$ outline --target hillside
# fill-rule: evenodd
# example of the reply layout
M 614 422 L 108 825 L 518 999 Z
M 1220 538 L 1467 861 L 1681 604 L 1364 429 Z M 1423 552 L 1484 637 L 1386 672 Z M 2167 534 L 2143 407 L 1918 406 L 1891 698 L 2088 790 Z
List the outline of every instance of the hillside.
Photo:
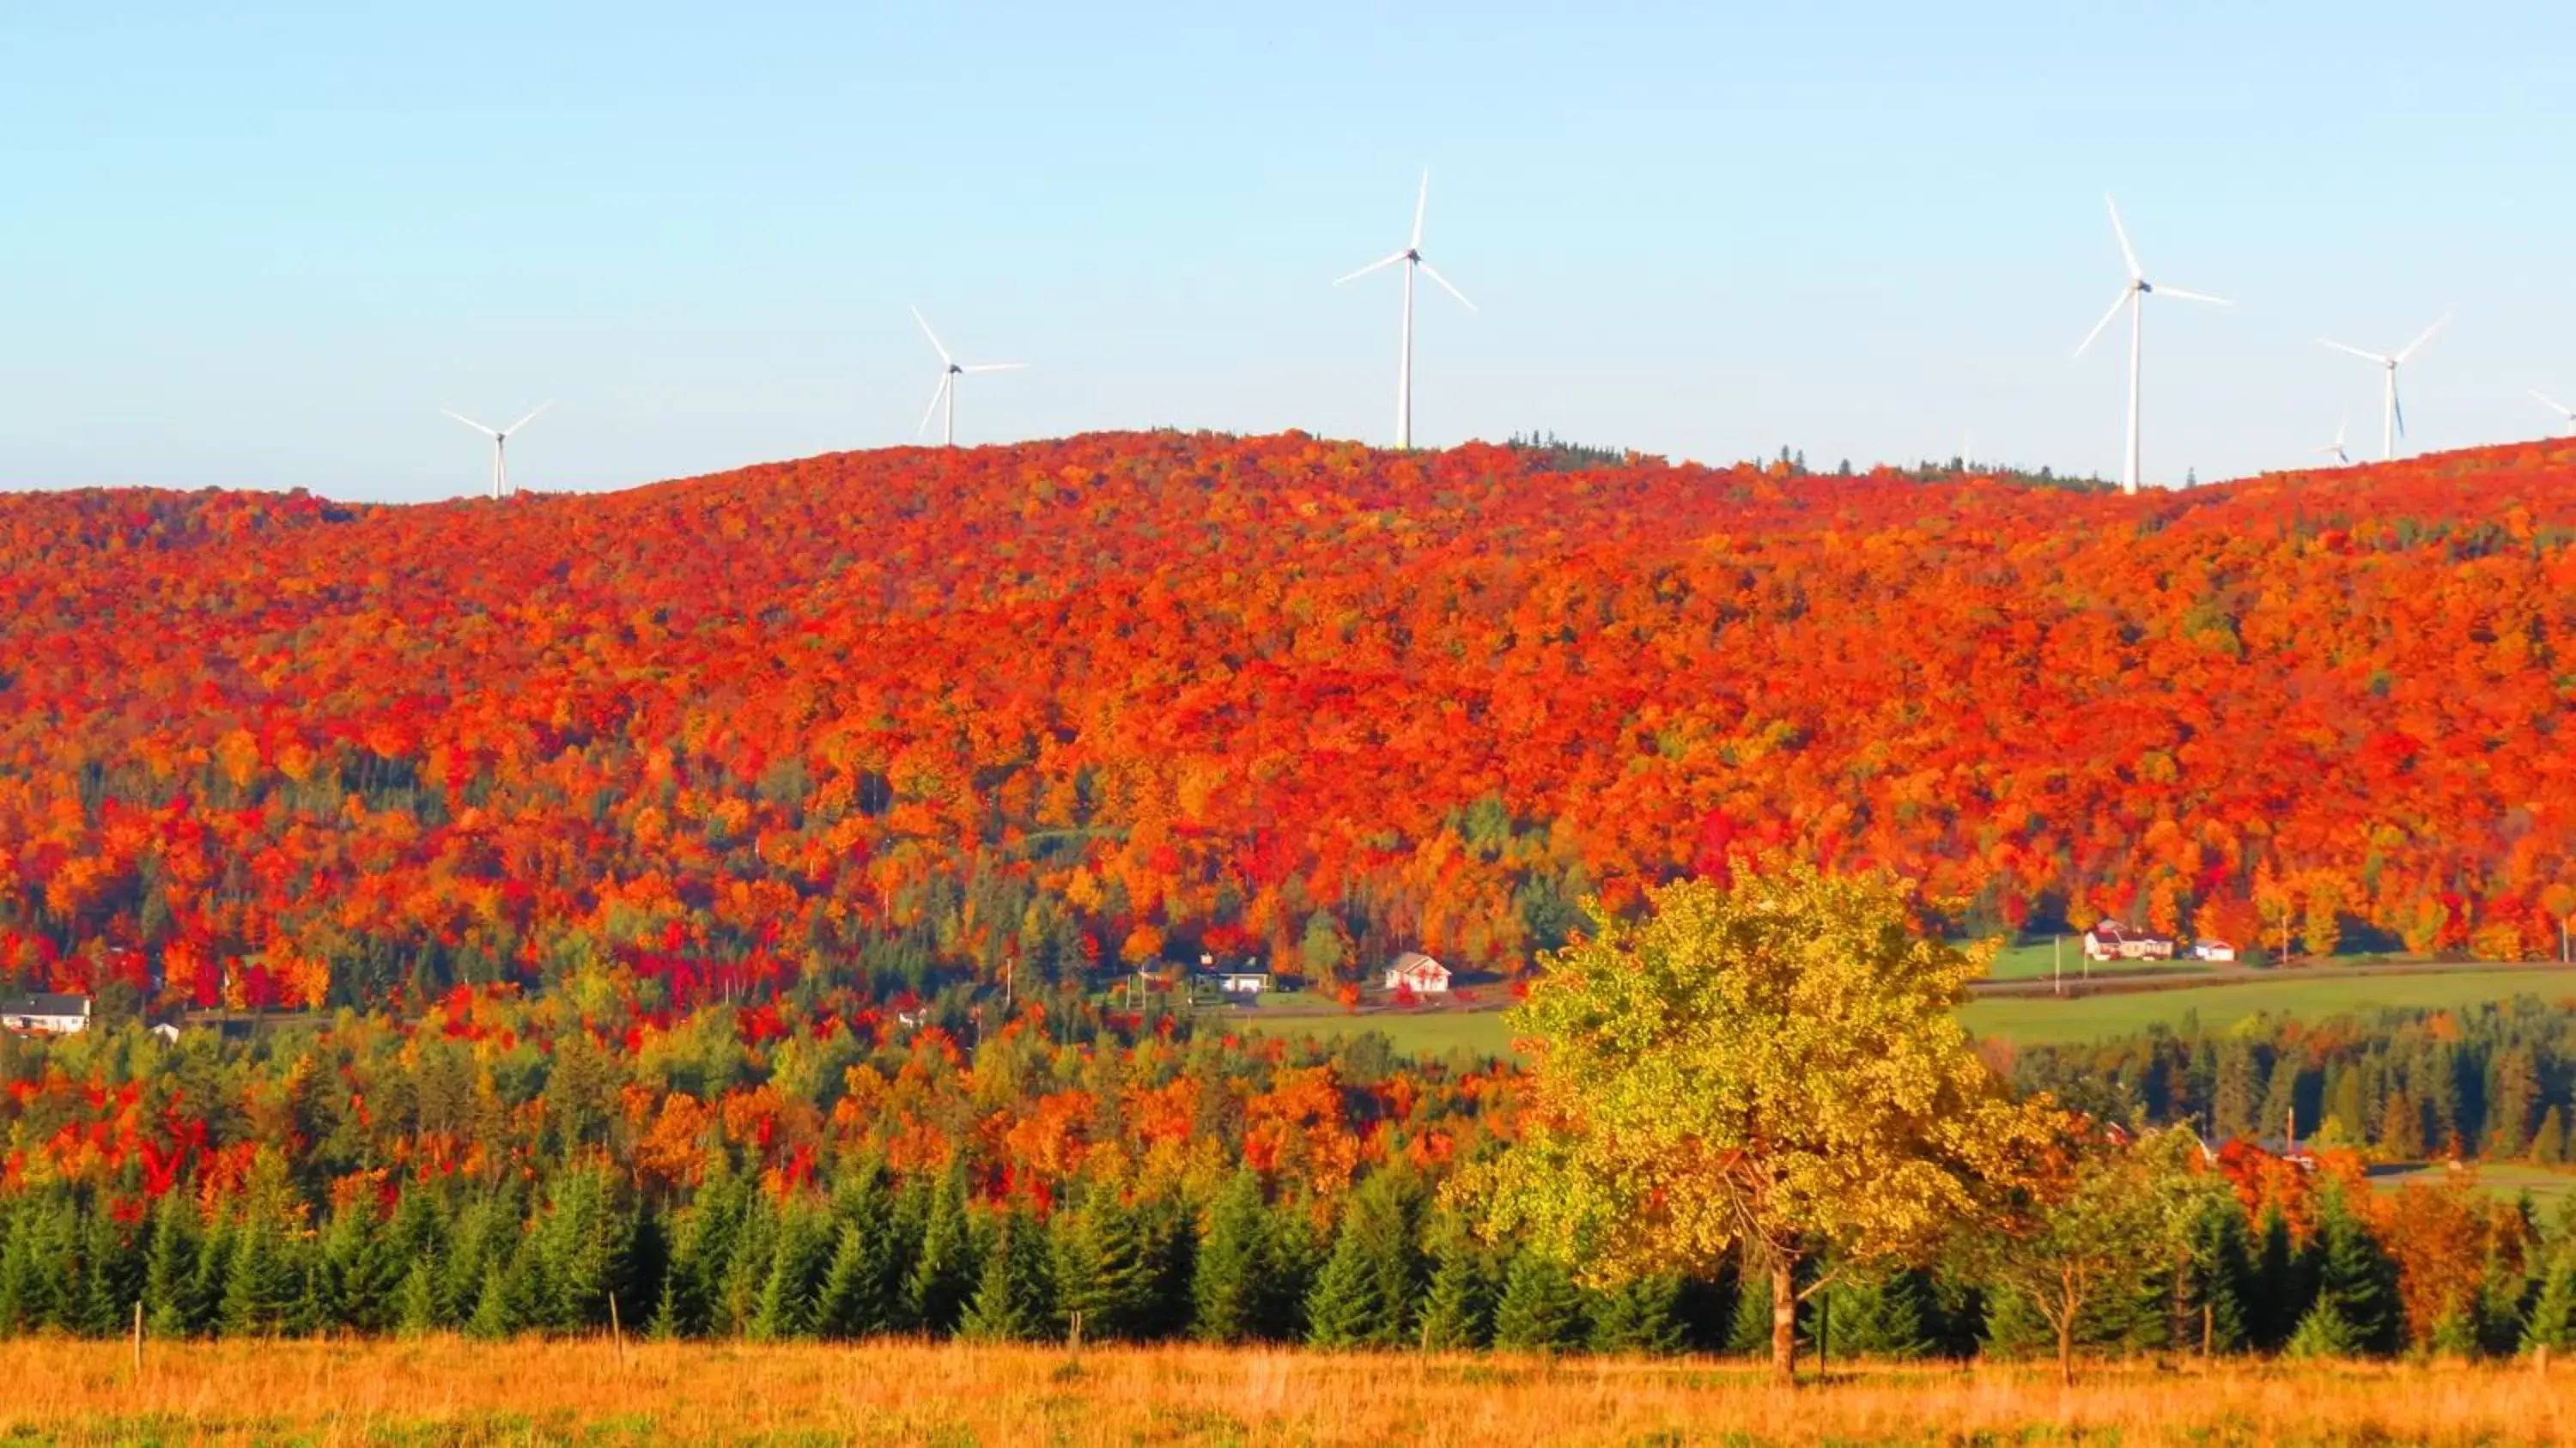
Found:
M 1919 874 L 1974 928 L 2108 911 L 2249 940 L 2282 915 L 2311 950 L 2369 931 L 2414 949 L 2541 955 L 2576 900 L 2576 767 L 2561 729 L 2576 693 L 2576 445 L 2552 442 L 2138 497 L 2003 484 L 1634 465 L 1560 472 L 1545 455 L 1482 446 L 1408 457 L 1308 439 L 1151 434 L 967 451 L 847 453 L 611 494 L 376 508 L 291 495 L 109 491 L 0 497 L 0 955 L 13 982 L 80 987 L 112 979 L 203 1004 L 417 999 L 462 981 L 660 976 L 674 997 L 821 973 L 883 995 L 1004 968 L 1062 979 L 1093 960 L 1257 951 L 1326 979 L 1411 947 L 1507 972 L 1564 935 L 1578 902 L 1770 847 Z

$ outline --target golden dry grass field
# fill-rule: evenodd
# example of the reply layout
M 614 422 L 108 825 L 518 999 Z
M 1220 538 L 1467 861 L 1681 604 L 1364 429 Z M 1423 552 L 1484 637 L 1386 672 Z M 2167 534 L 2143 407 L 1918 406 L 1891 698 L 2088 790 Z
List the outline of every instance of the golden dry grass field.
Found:
M 124 1344 L 50 1341 L 0 1343 L 0 1439 L 84 1443 L 373 1443 L 1402 1444 L 1863 1442 L 2540 1443 L 2576 1437 L 2576 1369 L 2435 1364 L 2331 1367 L 2097 1365 L 2069 1392 L 2043 1368 L 1882 1367 L 1787 1391 L 1738 1363 L 1388 1356 L 1184 1347 L 1086 1350 L 1074 1367 L 1063 1350 L 891 1342 L 860 1347 L 638 1344 L 621 1354 L 605 1341 L 488 1345 L 439 1338 L 420 1342 L 195 1344 L 152 1347 L 138 1380 Z

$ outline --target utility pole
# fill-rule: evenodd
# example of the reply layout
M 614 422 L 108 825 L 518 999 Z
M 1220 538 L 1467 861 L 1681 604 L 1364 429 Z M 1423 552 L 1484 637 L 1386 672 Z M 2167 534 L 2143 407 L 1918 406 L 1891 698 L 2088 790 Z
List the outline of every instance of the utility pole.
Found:
M 2063 997 L 2063 931 L 2053 934 L 2053 990 L 2056 995 Z

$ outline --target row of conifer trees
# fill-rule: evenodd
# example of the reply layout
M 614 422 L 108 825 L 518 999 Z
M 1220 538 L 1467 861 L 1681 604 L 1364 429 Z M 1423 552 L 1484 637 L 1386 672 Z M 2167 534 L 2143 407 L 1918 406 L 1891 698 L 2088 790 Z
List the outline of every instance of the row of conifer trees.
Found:
M 459 1332 L 488 1338 L 601 1331 L 779 1340 L 910 1334 L 1008 1341 L 1059 1340 L 1079 1317 L 1086 1340 L 1294 1341 L 1333 1347 L 1639 1352 L 1764 1351 L 1771 1318 L 1763 1274 L 1669 1275 L 1598 1291 L 1546 1256 L 1484 1245 L 1410 1172 L 1389 1168 L 1363 1179 L 1328 1230 L 1305 1202 L 1273 1203 L 1247 1170 L 1201 1207 L 1176 1198 L 1135 1203 L 1103 1189 L 1048 1213 L 971 1201 L 962 1175 L 895 1181 L 880 1169 L 852 1171 L 829 1192 L 780 1196 L 721 1168 L 676 1209 L 636 1201 L 609 1169 L 578 1167 L 553 1177 L 542 1192 L 412 1190 L 344 1202 L 315 1225 L 292 1202 L 281 1171 L 256 1172 L 249 1191 L 211 1218 L 174 1193 L 136 1220 L 65 1190 L 34 1189 L 9 1198 L 0 1228 L 0 1331 L 105 1336 L 129 1330 L 137 1302 L 155 1337 Z M 2395 1264 L 2366 1221 L 2329 1188 L 2303 1241 L 2275 1214 L 2252 1226 L 2234 1209 L 2212 1212 L 2172 1267 L 2104 1296 L 2083 1327 L 2087 1343 L 2105 1349 L 2370 1355 L 2425 1349 L 2472 1354 L 2567 1346 L 2576 1331 L 2576 1211 L 2546 1224 L 2527 1266 L 2491 1265 L 2460 1311 L 2410 1333 Z M 1890 1357 L 2045 1352 L 2051 1333 L 2028 1304 L 1940 1266 L 1836 1274 L 1801 1305 L 1804 1335 L 1833 1354 Z

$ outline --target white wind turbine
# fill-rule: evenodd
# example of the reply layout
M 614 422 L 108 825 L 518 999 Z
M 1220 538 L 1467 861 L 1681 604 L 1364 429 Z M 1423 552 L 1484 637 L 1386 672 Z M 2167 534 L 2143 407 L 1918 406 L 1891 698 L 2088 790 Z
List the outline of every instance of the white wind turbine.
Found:
M 553 405 L 549 400 L 505 428 L 496 429 L 449 410 L 441 409 L 443 414 L 491 438 L 495 448 L 490 496 L 497 499 L 510 494 L 506 471 L 506 441 Z
M 2451 314 L 2446 314 L 2420 334 L 2404 348 L 2392 355 L 2377 354 L 2327 339 L 2320 339 L 2322 345 L 2380 364 L 2384 371 L 2383 461 L 2393 460 L 2395 440 L 2405 434 L 2405 422 L 2397 384 L 2397 369 L 2452 320 Z
M 1396 447 L 1408 450 L 1412 445 L 1411 433 L 1413 340 L 1415 308 L 1415 271 L 1428 276 L 1469 310 L 1476 311 L 1474 305 L 1423 257 L 1421 249 L 1427 199 L 1428 175 L 1427 167 L 1422 176 L 1410 240 L 1406 247 L 1336 280 L 1337 286 L 1400 262 L 1405 266 L 1397 407 Z
M 943 369 L 938 387 L 916 431 L 916 435 L 925 430 L 932 416 L 940 412 L 944 400 L 946 405 L 943 429 L 943 446 L 954 446 L 954 420 L 957 379 L 963 375 L 1025 369 L 1028 364 L 1019 362 L 964 365 L 958 363 L 939 340 L 916 306 L 911 312 L 941 360 Z
M 2319 455 L 2332 456 L 2337 466 L 2350 466 L 2351 460 L 2346 444 L 2346 437 L 2348 429 L 2348 417 L 2340 422 L 2333 442 L 2312 450 Z
M 2159 287 L 2147 282 L 2121 221 L 2115 202 L 2106 196 L 2110 217 L 2131 278 L 2114 303 L 2074 352 L 2079 358 L 2125 307 L 2129 310 L 2132 328 L 2126 442 L 2122 483 L 2124 492 L 2135 493 L 2140 485 L 2140 395 L 2142 350 L 2143 300 L 2150 293 L 2187 300 L 2227 305 L 2225 299 L 2169 287 Z
M 2572 431 L 2576 431 L 2576 409 L 2571 409 L 2535 389 L 2529 394 L 2556 413 L 2568 422 Z

